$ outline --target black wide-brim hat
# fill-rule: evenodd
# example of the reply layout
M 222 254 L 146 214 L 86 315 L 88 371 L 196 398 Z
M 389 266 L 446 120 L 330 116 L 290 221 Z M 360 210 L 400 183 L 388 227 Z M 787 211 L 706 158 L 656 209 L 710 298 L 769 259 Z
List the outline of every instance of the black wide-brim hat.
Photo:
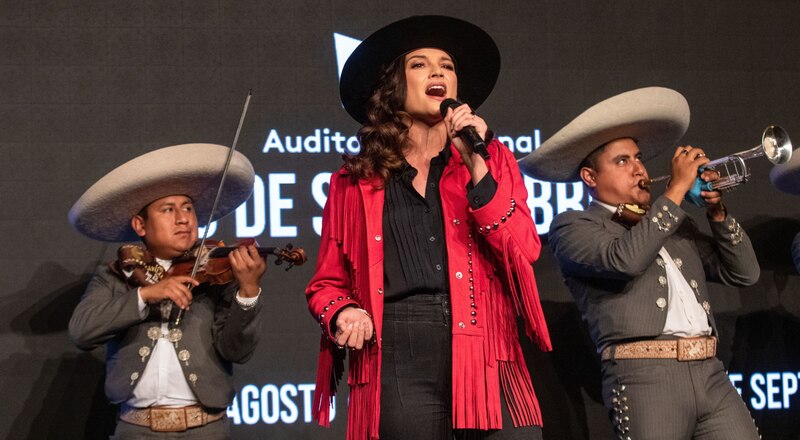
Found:
M 495 85 L 500 70 L 500 53 L 493 39 L 481 28 L 463 20 L 445 16 L 428 15 L 424 16 L 412 16 L 390 24 L 378 30 L 365 39 L 352 53 L 343 67 L 339 87 L 342 104 L 351 117 L 362 124 L 367 122 L 366 104 L 378 86 L 384 69 L 397 58 L 411 51 L 422 48 L 435 48 L 445 51 L 454 59 L 458 81 L 458 98 L 475 109 L 485 101 Z

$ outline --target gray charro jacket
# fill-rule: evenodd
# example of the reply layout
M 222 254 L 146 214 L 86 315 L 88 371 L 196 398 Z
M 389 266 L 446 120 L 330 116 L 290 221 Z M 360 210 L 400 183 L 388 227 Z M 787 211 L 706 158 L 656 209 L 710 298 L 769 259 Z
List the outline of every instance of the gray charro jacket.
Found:
M 261 323 L 259 314 L 263 301 L 259 300 L 253 308 L 244 311 L 234 300 L 238 284 L 233 282 L 223 286 L 210 286 L 204 283 L 193 289 L 193 299 L 190 309 L 184 313 L 180 326 L 182 336 L 175 351 L 179 353 L 185 349 L 189 359 L 180 362 L 185 378 L 201 404 L 209 408 L 223 408 L 229 405 L 234 395 L 232 380 L 232 363 L 244 363 L 253 356 L 259 338 Z M 139 316 L 137 291 L 111 272 L 106 264 L 97 269 L 69 323 L 69 335 L 80 349 L 89 350 L 107 342 L 105 393 L 113 404 L 127 401 L 151 357 L 139 355 L 142 347 L 152 347 L 153 342 L 148 336 L 148 330 L 160 327 L 161 318 L 158 308 L 151 308 L 145 320 Z M 173 324 L 177 309 L 173 307 Z
M 658 253 L 662 245 L 674 260 L 706 311 L 715 335 L 716 328 L 709 300 L 706 279 L 734 286 L 754 285 L 761 273 L 750 239 L 738 223 L 730 215 L 721 223 L 710 222 L 713 238 L 700 233 L 695 223 L 681 208 L 662 195 L 655 200 L 649 211 L 639 223 L 629 229 L 612 220 L 612 212 L 594 203 L 586 211 L 568 211 L 557 216 L 551 225 L 549 242 L 558 262 L 566 283 L 572 294 L 599 352 L 608 345 L 627 340 L 650 339 L 659 336 L 666 322 L 668 289 L 665 266 Z

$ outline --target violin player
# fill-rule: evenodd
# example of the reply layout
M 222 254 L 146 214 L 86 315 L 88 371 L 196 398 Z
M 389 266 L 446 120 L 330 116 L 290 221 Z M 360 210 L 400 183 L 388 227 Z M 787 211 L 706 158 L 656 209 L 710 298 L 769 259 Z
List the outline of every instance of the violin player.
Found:
M 159 149 L 133 159 L 110 172 L 86 191 L 69 212 L 69 222 L 81 233 L 92 239 L 109 242 L 129 242 L 141 239 L 143 245 L 123 245 L 118 252 L 118 259 L 97 269 L 69 322 L 69 335 L 79 348 L 89 350 L 107 344 L 105 391 L 111 403 L 119 405 L 119 417 L 113 439 L 167 438 L 217 439 L 230 437 L 230 428 L 224 414 L 235 393 L 232 383 L 232 363 L 245 363 L 252 357 L 259 339 L 261 320 L 260 281 L 267 265 L 254 246 L 238 247 L 228 255 L 234 281 L 221 285 L 201 284 L 189 276 L 168 274 L 172 265 L 195 256 L 198 244 L 198 217 L 205 221 L 211 214 L 228 148 L 210 144 L 186 144 Z M 230 213 L 248 198 L 253 188 L 254 172 L 251 163 L 242 154 L 234 152 L 212 221 Z

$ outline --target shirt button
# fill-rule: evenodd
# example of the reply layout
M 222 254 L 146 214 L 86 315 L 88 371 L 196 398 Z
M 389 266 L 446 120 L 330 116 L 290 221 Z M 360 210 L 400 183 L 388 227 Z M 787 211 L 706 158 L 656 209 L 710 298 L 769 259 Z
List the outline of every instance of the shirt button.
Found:
M 430 242 L 434 242 L 436 240 L 435 236 L 430 236 L 429 239 Z
M 455 276 L 458 279 L 462 279 L 463 277 L 463 276 L 462 272 L 457 272 L 456 271 Z
M 378 288 L 377 291 L 378 294 L 381 295 L 383 294 L 383 290 L 382 288 Z
M 374 239 L 377 241 L 380 241 L 381 239 L 381 235 L 375 235 Z
M 429 184 L 431 188 L 437 187 L 436 186 L 436 182 L 432 182 Z
M 435 267 L 435 268 L 437 271 L 441 271 L 442 270 L 442 266 L 440 264 L 436 264 Z
M 460 322 L 459 321 L 458 326 L 463 329 L 464 328 L 467 326 L 463 323 L 465 322 Z

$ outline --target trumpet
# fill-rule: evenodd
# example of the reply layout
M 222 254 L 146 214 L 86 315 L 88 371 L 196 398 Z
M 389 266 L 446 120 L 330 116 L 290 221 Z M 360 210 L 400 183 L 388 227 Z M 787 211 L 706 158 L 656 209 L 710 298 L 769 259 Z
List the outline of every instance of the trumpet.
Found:
M 764 156 L 775 165 L 784 163 L 791 159 L 792 151 L 792 144 L 787 132 L 778 125 L 768 125 L 762 133 L 761 144 L 753 148 L 726 156 L 709 162 L 698 169 L 698 176 L 705 170 L 713 170 L 719 172 L 719 178 L 707 183 L 698 177 L 691 189 L 686 195 L 685 199 L 702 208 L 705 204 L 700 194 L 701 191 L 729 191 L 747 182 L 750 177 L 750 171 L 745 162 L 753 158 Z M 670 175 L 666 175 L 647 180 L 642 179 L 639 183 L 639 187 L 644 189 L 655 183 L 669 179 Z

